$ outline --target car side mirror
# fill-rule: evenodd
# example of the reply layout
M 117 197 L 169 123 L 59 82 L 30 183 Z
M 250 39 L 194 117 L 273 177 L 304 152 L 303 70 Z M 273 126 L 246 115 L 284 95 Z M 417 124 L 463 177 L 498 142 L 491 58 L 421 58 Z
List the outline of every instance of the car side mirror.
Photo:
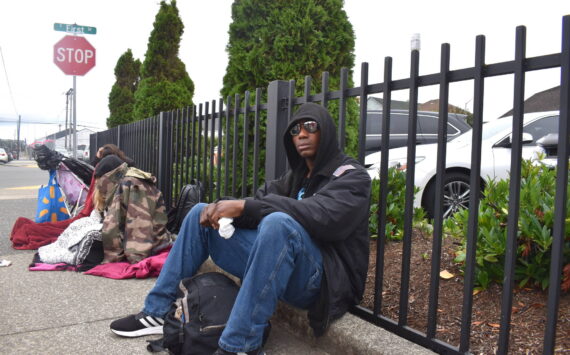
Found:
M 532 134 L 525 132 L 523 132 L 522 137 L 522 144 L 528 144 L 533 142 L 534 140 Z
M 557 156 L 558 138 L 558 134 L 556 133 L 551 133 L 537 140 L 537 145 L 543 148 L 547 156 Z

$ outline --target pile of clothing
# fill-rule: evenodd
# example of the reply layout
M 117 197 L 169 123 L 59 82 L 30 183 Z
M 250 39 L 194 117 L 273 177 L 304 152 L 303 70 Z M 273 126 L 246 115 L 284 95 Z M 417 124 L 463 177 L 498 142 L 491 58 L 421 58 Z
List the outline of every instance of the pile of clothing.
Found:
M 145 277 L 156 276 L 161 268 L 173 239 L 166 227 L 167 219 L 163 196 L 156 186 L 156 178 L 150 174 L 132 167 L 115 155 L 109 155 L 100 160 L 92 174 L 84 206 L 75 217 L 64 221 L 37 223 L 22 217 L 17 220 L 12 230 L 11 239 L 14 249 L 38 249 L 30 268 L 31 271 L 64 270 L 86 271 L 93 269 L 90 274 L 114 278 Z M 81 164 L 66 164 L 67 159 L 58 153 L 41 150 L 37 156 L 38 165 L 43 169 L 56 169 L 71 172 L 71 169 L 83 169 Z

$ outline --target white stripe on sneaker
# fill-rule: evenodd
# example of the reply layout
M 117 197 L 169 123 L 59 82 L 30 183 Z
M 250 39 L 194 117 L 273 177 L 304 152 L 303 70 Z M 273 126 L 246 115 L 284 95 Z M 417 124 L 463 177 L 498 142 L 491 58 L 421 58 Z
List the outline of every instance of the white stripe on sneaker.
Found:
M 157 321 L 154 317 L 150 316 L 148 316 L 144 318 L 151 326 L 161 326 L 161 324 L 157 322 Z
M 149 324 L 149 323 L 146 319 L 146 317 L 144 318 L 139 319 L 139 323 L 140 321 L 146 328 L 150 328 L 155 327 L 151 324 Z

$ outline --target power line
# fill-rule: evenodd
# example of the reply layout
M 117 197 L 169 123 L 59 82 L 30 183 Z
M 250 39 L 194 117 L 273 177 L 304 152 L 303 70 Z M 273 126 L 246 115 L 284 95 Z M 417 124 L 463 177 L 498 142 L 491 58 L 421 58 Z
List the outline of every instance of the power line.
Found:
M 2 59 L 3 68 L 5 73 L 6 80 L 9 91 L 12 104 L 16 114 L 16 116 L 19 116 L 14 99 L 11 87 L 8 76 L 4 59 L 1 47 L 0 48 L 0 56 Z
M 39 121 L 29 120 L 21 120 L 20 123 L 23 124 L 48 124 L 50 125 L 63 124 L 64 121 L 56 119 L 57 120 L 51 121 L 43 121 L 37 120 Z M 0 117 L 0 123 L 18 123 L 18 119 L 4 117 Z M 105 128 L 102 126 L 97 126 L 91 122 L 88 121 L 87 124 L 83 124 L 79 123 L 77 125 L 82 127 L 95 128 Z

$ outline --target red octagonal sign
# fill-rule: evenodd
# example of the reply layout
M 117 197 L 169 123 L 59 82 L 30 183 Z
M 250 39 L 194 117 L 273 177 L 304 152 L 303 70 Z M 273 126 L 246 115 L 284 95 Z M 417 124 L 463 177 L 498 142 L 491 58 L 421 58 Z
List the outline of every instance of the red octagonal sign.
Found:
M 68 36 L 64 37 L 54 45 L 54 63 L 67 75 L 73 75 L 82 76 L 95 66 L 96 52 L 95 48 L 83 37 L 73 36 Z

